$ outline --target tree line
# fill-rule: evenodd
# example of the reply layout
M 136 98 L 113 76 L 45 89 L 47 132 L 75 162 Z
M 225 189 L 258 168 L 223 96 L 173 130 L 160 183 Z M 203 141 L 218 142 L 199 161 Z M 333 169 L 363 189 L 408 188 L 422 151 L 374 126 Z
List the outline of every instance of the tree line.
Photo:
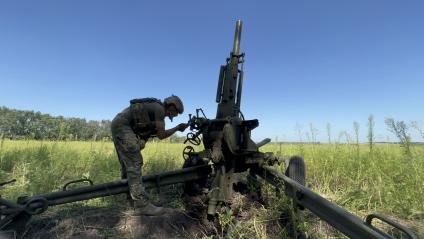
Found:
M 111 120 L 105 120 L 97 121 L 71 117 L 55 116 L 38 112 L 23 110 L 10 109 L 6 107 L 0 107 L 0 136 L 2 137 L 13 139 L 33 139 L 40 140 L 44 139 L 53 140 L 96 140 L 111 139 L 111 133 L 110 128 L 111 124 Z

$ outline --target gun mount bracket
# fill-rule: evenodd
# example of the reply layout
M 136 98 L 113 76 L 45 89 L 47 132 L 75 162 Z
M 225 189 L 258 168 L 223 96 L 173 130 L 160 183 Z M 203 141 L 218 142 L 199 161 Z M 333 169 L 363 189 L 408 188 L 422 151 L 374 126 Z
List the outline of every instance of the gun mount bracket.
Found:
M 399 230 L 404 233 L 407 237 L 409 239 L 419 239 L 419 237 L 413 232 L 409 229 L 402 225 L 389 218 L 386 216 L 379 214 L 368 214 L 365 219 L 365 223 L 371 228 L 376 231 L 386 236 L 386 233 L 383 232 L 378 229 L 374 226 L 372 224 L 373 219 L 377 219 Z
M 48 206 L 48 201 L 46 198 L 42 197 L 33 197 L 25 204 L 25 208 L 24 210 L 27 214 L 31 215 L 35 215 L 40 214 L 47 210 Z M 35 206 L 30 206 L 33 205 Z
M 87 182 L 91 185 L 89 186 L 93 186 L 94 185 L 93 181 L 87 178 L 83 178 L 83 179 L 74 180 L 67 183 L 63 186 L 62 191 L 67 191 L 68 189 L 67 187 L 70 185 L 77 183 L 83 182 Z

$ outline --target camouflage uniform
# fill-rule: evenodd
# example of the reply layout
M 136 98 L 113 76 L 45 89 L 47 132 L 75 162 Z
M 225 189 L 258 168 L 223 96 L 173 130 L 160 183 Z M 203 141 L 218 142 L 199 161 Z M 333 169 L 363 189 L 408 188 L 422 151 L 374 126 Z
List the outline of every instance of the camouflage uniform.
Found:
M 141 179 L 141 169 L 143 164 L 143 160 L 140 151 L 144 148 L 148 138 L 156 134 L 155 121 L 164 121 L 165 115 L 165 110 L 163 104 L 158 100 L 151 98 L 148 101 L 143 99 L 136 101 L 132 100 L 130 107 L 126 108 L 113 119 L 111 127 L 112 135 L 114 143 L 121 166 L 121 179 L 128 179 L 128 182 L 131 200 L 142 202 L 143 205 L 149 202 Z

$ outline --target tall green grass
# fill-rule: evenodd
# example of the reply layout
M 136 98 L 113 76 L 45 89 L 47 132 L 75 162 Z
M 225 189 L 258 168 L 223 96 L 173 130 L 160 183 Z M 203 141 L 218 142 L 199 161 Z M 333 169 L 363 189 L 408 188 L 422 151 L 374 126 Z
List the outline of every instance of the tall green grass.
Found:
M 307 184 L 313 190 L 360 216 L 373 212 L 388 214 L 400 219 L 409 220 L 424 220 L 424 145 L 411 145 L 411 156 L 406 160 L 403 148 L 397 144 L 373 144 L 371 148 L 368 144 L 340 144 L 336 143 L 326 144 L 273 144 L 265 145 L 261 150 L 274 152 L 285 158 L 294 155 L 299 155 L 305 158 L 307 169 Z M 0 181 L 16 178 L 18 182 L 1 189 L 2 198 L 14 199 L 22 195 L 31 195 L 59 190 L 66 181 L 87 177 L 97 183 L 113 181 L 120 178 L 120 167 L 113 144 L 107 141 L 103 142 L 61 141 L 21 141 L 1 140 L 0 145 Z M 166 142 L 149 142 L 142 152 L 144 160 L 143 173 L 147 174 L 181 168 L 183 163 L 182 152 L 184 145 Z M 269 210 L 245 224 L 252 226 L 254 235 L 266 235 L 266 222 L 278 216 L 278 212 Z M 243 231 L 243 227 L 237 229 Z
M 24 194 L 29 195 L 59 190 L 65 182 L 85 177 L 92 179 L 96 183 L 107 182 L 120 179 L 120 167 L 114 147 L 111 142 L 61 141 L 36 141 L 32 140 L 20 141 L 2 140 L 0 147 L 0 181 L 5 181 L 11 178 L 17 179 L 17 183 L 8 186 L 1 190 L 1 193 L 4 197 L 13 198 Z M 181 154 L 184 145 L 167 143 L 149 142 L 146 147 L 142 152 L 144 160 L 143 173 L 146 174 L 180 168 L 183 162 Z
M 304 157 L 307 167 L 307 184 L 315 191 L 356 213 L 363 215 L 370 212 L 381 212 L 404 218 L 412 218 L 422 216 L 424 212 L 424 160 L 424 148 L 421 144 L 412 146 L 412 160 L 405 160 L 404 150 L 398 144 L 374 144 L 371 154 L 369 145 L 353 144 L 295 144 L 291 145 L 282 145 L 283 156 L 298 155 Z M 279 151 L 280 146 L 275 144 L 264 147 L 263 151 Z

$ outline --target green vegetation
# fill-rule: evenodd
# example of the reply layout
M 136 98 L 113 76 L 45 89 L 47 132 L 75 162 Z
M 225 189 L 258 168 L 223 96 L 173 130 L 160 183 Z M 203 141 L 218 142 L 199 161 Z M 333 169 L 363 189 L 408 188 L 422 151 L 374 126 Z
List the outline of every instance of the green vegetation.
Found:
M 309 144 L 300 144 L 296 145 L 282 145 L 283 155 L 299 155 L 305 158 L 307 169 L 307 181 L 309 187 L 330 199 L 358 214 L 364 215 L 371 211 L 389 214 L 404 218 L 413 217 L 424 212 L 424 205 L 420 202 L 424 201 L 424 147 L 416 145 L 412 147 L 413 155 L 413 161 L 406 161 L 403 149 L 398 145 L 388 144 L 374 145 L 372 157 L 369 152 L 369 148 L 365 145 L 347 144 L 333 144 L 329 145 Z M 263 150 L 278 151 L 278 147 L 275 145 L 265 146 Z
M 30 139 L 71 140 L 97 140 L 111 137 L 110 128 L 111 121 L 107 120 L 96 121 L 77 118 L 66 118 L 62 116 L 53 116 L 32 111 L 10 109 L 6 107 L 0 107 L 0 136 L 12 139 Z
M 411 144 L 407 156 L 401 144 L 359 144 L 333 144 L 272 144 L 264 146 L 262 151 L 272 151 L 284 158 L 294 155 L 304 156 L 307 167 L 307 183 L 310 188 L 361 217 L 372 212 L 383 213 L 392 216 L 417 230 L 423 230 L 424 202 L 424 146 Z M 30 195 L 58 190 L 67 181 L 83 177 L 87 177 L 98 183 L 119 179 L 119 165 L 112 142 L 106 141 L 52 141 L 16 140 L 2 139 L 0 143 L 0 181 L 16 178 L 18 182 L 1 190 L 2 196 L 12 200 L 21 195 Z M 219 220 L 227 226 L 226 233 L 234 238 L 245 237 L 265 238 L 282 236 L 285 232 L 274 224 L 281 219 L 281 212 L 288 204 L 285 198 L 277 200 L 271 186 L 264 189 L 268 207 L 255 209 L 254 216 L 242 224 L 235 222 L 229 213 L 224 211 Z M 144 163 L 143 172 L 146 174 L 181 168 L 183 161 L 181 154 L 184 145 L 173 143 L 167 142 L 149 142 L 143 152 Z M 306 229 L 308 234 L 327 235 L 334 232 L 322 231 L 322 223 L 308 217 L 307 222 L 297 225 Z M 124 202 L 113 197 L 84 202 L 92 206 L 101 205 L 108 205 Z M 224 232 L 219 232 L 217 236 L 222 236 Z
M 60 190 L 64 183 L 71 180 L 86 177 L 92 179 L 95 183 L 108 182 L 112 180 L 120 179 L 120 167 L 113 144 L 108 141 L 46 141 L 24 140 L 13 140 L 3 139 L 0 143 L 0 181 L 4 181 L 9 178 L 16 178 L 18 182 L 2 190 L 2 195 L 13 198 L 23 194 L 36 194 L 56 190 Z M 153 141 L 148 143 L 146 149 L 143 150 L 143 156 L 144 160 L 143 173 L 146 174 L 180 168 L 183 162 L 181 154 L 184 144 L 162 143 Z

